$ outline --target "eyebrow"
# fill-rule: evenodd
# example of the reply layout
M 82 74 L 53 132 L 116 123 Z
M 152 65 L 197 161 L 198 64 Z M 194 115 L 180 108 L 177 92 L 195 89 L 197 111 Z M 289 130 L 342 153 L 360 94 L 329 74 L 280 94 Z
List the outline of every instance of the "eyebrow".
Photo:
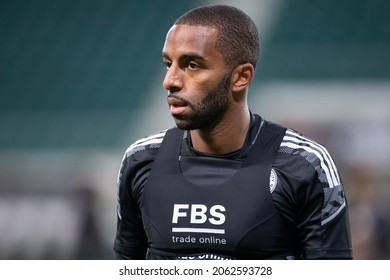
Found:
M 200 55 L 196 53 L 185 53 L 179 57 L 180 60 L 184 59 L 186 60 L 190 60 L 205 61 L 206 59 Z M 163 53 L 163 58 L 170 59 L 168 60 L 172 59 L 165 53 Z

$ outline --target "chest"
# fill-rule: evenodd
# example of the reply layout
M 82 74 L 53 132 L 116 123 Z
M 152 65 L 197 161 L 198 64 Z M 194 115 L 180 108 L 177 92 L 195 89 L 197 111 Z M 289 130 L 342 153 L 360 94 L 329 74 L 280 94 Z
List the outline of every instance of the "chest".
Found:
M 168 248 L 172 250 L 195 250 L 207 251 L 211 249 L 215 251 L 234 251 L 244 243 L 246 239 L 256 236 L 258 244 L 265 240 L 261 235 L 274 219 L 279 217 L 273 203 L 269 189 L 270 167 L 262 163 L 247 165 L 235 161 L 217 160 L 194 158 L 182 158 L 182 162 L 169 162 L 177 167 L 170 170 L 156 170 L 145 185 L 141 200 L 141 206 L 144 226 L 150 245 L 156 248 Z
M 280 140 L 279 134 L 271 133 L 263 133 L 262 141 L 258 142 L 252 149 L 250 155 L 241 163 L 197 157 L 198 158 L 180 158 L 180 149 L 176 143 L 181 137 L 164 140 L 142 192 L 140 202 L 143 225 L 151 248 L 172 252 L 190 253 L 199 252 L 223 252 L 229 254 L 236 252 L 262 252 L 274 247 L 275 242 L 279 242 L 281 236 L 286 232 L 275 207 L 269 190 L 271 168 Z

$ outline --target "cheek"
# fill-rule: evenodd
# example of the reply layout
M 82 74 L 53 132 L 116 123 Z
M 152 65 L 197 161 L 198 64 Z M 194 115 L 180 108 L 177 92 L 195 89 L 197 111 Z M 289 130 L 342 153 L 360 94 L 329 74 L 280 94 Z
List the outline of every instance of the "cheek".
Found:
M 224 87 L 226 80 L 231 76 L 227 75 L 221 77 L 218 71 L 211 71 L 204 70 L 204 72 L 198 72 L 191 76 L 191 75 L 187 76 L 185 81 L 183 98 L 185 94 L 187 100 L 193 104 L 200 104 L 206 98 L 209 93 L 213 91 L 217 88 Z
M 189 93 L 191 93 L 198 99 L 202 99 L 206 96 L 208 92 L 212 91 L 218 84 L 219 81 L 217 80 L 208 78 L 200 81 L 194 81 L 190 84 Z

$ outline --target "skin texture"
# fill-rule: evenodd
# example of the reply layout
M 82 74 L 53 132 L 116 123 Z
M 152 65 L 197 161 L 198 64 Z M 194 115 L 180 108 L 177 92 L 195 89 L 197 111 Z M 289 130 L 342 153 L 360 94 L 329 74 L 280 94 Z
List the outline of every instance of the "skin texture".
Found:
M 250 122 L 250 115 L 247 103 L 247 93 L 254 74 L 254 67 L 249 62 L 239 65 L 232 69 L 227 68 L 224 57 L 215 47 L 218 33 L 217 29 L 200 26 L 184 25 L 175 25 L 168 31 L 163 49 L 163 61 L 167 68 L 167 72 L 162 86 L 168 91 L 168 102 L 171 113 L 178 127 L 182 129 L 190 130 L 193 147 L 200 152 L 212 154 L 226 154 L 240 149 L 244 143 Z

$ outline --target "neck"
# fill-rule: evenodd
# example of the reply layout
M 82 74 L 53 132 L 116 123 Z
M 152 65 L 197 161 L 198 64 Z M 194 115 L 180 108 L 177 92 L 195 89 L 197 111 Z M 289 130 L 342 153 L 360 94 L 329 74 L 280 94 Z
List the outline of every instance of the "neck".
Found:
M 243 146 L 250 124 L 250 114 L 249 110 L 244 110 L 241 114 L 233 116 L 233 118 L 225 118 L 214 127 L 205 129 L 199 129 L 190 131 L 193 148 L 200 152 L 210 154 L 225 154 L 237 151 Z

